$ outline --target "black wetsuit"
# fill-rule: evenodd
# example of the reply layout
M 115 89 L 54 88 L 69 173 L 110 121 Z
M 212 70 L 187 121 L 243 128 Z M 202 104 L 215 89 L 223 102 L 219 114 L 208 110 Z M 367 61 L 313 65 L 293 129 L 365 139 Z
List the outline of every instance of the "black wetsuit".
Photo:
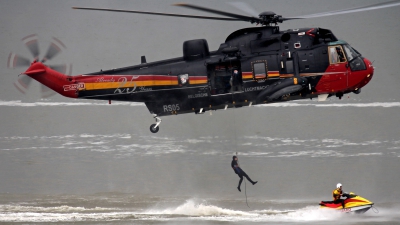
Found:
M 253 185 L 258 182 L 253 182 L 249 176 L 240 168 L 236 160 L 235 161 L 235 157 L 233 157 L 233 159 L 231 163 L 231 167 L 233 168 L 235 172 L 240 178 L 238 186 L 239 191 L 240 189 L 240 187 L 243 180 L 243 176 L 247 178 L 247 180 L 251 182 Z

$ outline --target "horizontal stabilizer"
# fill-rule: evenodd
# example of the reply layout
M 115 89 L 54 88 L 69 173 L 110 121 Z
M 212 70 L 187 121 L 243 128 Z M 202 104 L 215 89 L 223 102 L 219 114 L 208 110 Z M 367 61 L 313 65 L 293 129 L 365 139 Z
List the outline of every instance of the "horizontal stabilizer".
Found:
M 34 63 L 31 64 L 31 65 L 23 74 L 29 75 L 30 76 L 39 74 L 47 72 L 46 71 L 46 67 L 41 63 L 34 62 Z
M 24 74 L 29 75 L 33 75 L 43 73 L 47 70 L 44 69 L 37 69 L 33 70 L 28 70 L 25 72 L 24 73 Z

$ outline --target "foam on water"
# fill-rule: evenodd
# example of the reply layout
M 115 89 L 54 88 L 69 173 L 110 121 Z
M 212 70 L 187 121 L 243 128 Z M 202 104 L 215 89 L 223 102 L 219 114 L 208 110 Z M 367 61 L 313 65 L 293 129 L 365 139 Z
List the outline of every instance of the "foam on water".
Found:
M 74 207 L 66 205 L 64 205 L 53 207 L 44 207 L 34 206 L 14 205 L 0 205 L 0 212 L 11 212 L 15 213 L 20 212 L 38 212 L 36 213 L 43 212 L 64 212 L 62 213 L 69 212 L 78 212 L 99 211 L 104 211 L 115 210 L 115 208 L 106 208 L 96 207 L 92 208 L 78 207 Z
M 380 213 L 374 214 L 371 210 L 365 214 L 359 215 L 342 213 L 326 209 L 322 209 L 317 206 L 307 206 L 296 209 L 278 210 L 270 208 L 268 209 L 244 211 L 225 208 L 216 205 L 208 204 L 205 200 L 190 199 L 176 206 L 152 207 L 148 209 L 138 211 L 114 208 L 108 208 L 96 207 L 92 208 L 78 207 L 73 207 L 65 205 L 53 207 L 27 206 L 15 205 L 0 205 L 0 222 L 64 222 L 87 221 L 133 221 L 137 220 L 154 221 L 184 221 L 188 222 L 197 220 L 208 221 L 252 222 L 287 222 L 291 223 L 306 222 L 330 222 L 339 221 L 342 223 L 392 221 L 396 221 L 399 217 L 398 213 L 399 207 L 395 206 L 380 209 Z
M 253 210 L 248 212 L 228 209 L 205 203 L 200 203 L 196 200 L 191 199 L 186 201 L 185 203 L 176 207 L 172 207 L 165 209 L 149 209 L 143 214 L 152 215 L 158 215 L 159 218 L 166 218 L 162 215 L 168 215 L 168 218 L 174 217 L 175 218 L 181 216 L 187 220 L 203 220 L 226 221 L 235 222 L 233 221 L 264 222 L 291 222 L 310 221 L 308 222 L 317 221 L 333 221 L 341 217 L 341 214 L 326 210 L 322 210 L 317 206 L 310 206 L 296 210 L 276 210 L 272 209 L 266 210 Z
M 194 220 L 217 221 L 242 222 L 287 222 L 291 223 L 306 222 L 322 222 L 339 221 L 344 224 L 346 223 L 380 221 L 395 221 L 399 218 L 398 213 L 398 208 L 395 207 L 381 210 L 382 213 L 376 214 L 369 212 L 359 215 L 342 213 L 326 209 L 322 209 L 317 206 L 308 206 L 293 210 L 277 210 L 273 209 L 257 210 L 244 211 L 228 209 L 213 205 L 208 204 L 204 202 L 199 203 L 199 200 L 191 199 L 178 206 L 174 207 L 170 207 L 163 209 L 151 209 L 147 210 L 141 214 L 140 218 L 144 220 L 170 220 L 189 221 Z
M 96 207 L 92 208 L 78 207 L 74 207 L 65 205 L 52 207 L 29 206 L 17 205 L 0 205 L 0 222 L 63 222 L 86 221 L 106 221 L 119 220 L 128 218 L 132 218 L 132 213 L 124 212 L 108 212 L 111 211 L 116 211 L 116 208 L 108 208 Z
M 226 147 L 230 145 L 230 139 L 225 137 L 201 137 L 189 139 L 183 139 L 167 137 L 153 137 L 128 134 L 124 133 L 102 134 L 94 134 L 84 133 L 82 134 L 75 134 L 51 136 L 20 136 L 0 137 L 0 150 L 10 151 L 23 150 L 36 150 L 57 149 L 70 150 L 83 149 L 95 152 L 108 152 L 113 151 L 125 154 L 145 156 L 156 156 L 168 154 L 183 154 L 187 153 L 203 155 L 222 155 L 231 154 Z M 241 137 L 241 145 L 253 150 L 240 153 L 245 156 L 270 157 L 351 157 L 377 157 L 391 155 L 400 156 L 399 140 L 369 140 L 356 142 L 343 139 L 307 139 L 291 138 L 269 137 L 255 135 Z M 132 138 L 136 142 L 131 142 Z
M 271 209 L 267 210 L 254 210 L 246 212 L 244 211 L 228 209 L 208 204 L 204 202 L 198 204 L 198 200 L 191 199 L 176 207 L 172 207 L 165 209 L 149 209 L 143 214 L 154 215 L 173 215 L 177 216 L 179 215 L 187 217 L 200 217 L 196 219 L 209 220 L 234 221 L 297 221 L 302 220 L 307 221 L 337 218 L 338 214 L 332 216 L 332 212 L 327 213 L 323 210 L 321 211 L 318 207 L 312 206 L 297 210 L 275 210 Z
M 165 209 L 151 209 L 147 210 L 144 214 L 170 215 L 175 215 L 196 216 L 256 216 L 257 214 L 240 211 L 227 209 L 207 204 L 208 203 L 197 203 L 198 201 L 193 199 L 189 199 L 183 204 L 178 206 Z
M 0 222 L 65 222 L 88 221 L 111 221 L 136 218 L 131 213 L 127 212 L 123 213 L 124 212 L 110 213 L 34 213 L 31 212 L 27 213 L 12 213 L 0 214 Z

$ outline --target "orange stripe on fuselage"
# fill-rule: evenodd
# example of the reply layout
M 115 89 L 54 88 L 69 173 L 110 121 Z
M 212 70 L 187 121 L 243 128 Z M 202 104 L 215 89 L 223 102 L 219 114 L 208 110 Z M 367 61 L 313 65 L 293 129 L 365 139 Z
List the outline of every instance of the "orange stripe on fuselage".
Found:
M 190 79 L 189 82 L 189 84 L 207 84 L 207 80 L 205 79 L 206 80 L 201 79 L 203 80 L 196 80 Z
M 173 81 L 165 81 L 151 80 L 149 81 L 139 81 L 127 82 L 124 84 L 120 82 L 112 82 L 92 83 L 85 83 L 86 90 L 111 89 L 116 88 L 129 88 L 138 87 L 159 86 L 178 85 L 178 81 L 177 80 Z
M 207 77 L 205 76 L 193 76 L 189 77 L 189 84 L 207 84 Z
M 86 77 L 80 81 L 85 83 L 85 90 L 98 90 L 105 89 L 128 88 L 140 87 L 163 86 L 178 86 L 178 81 L 177 76 L 159 76 L 145 75 L 143 76 L 137 75 L 133 76 L 111 76 L 97 77 L 99 76 L 93 77 Z M 189 77 L 189 84 L 207 84 L 207 77 L 202 76 L 193 77 Z M 121 81 L 121 78 L 126 78 L 125 81 Z
M 242 79 L 253 79 L 253 73 L 251 72 L 243 72 L 242 75 Z M 280 75 L 279 71 L 269 71 L 268 74 L 268 78 L 276 77 L 280 77 Z M 256 78 L 259 79 L 265 79 L 265 75 L 256 75 Z

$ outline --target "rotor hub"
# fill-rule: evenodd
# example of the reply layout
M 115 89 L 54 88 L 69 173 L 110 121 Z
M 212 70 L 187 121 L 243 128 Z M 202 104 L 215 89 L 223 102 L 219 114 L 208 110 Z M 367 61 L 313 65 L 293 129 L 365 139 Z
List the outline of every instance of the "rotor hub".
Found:
M 262 24 L 265 25 L 269 25 L 273 24 L 282 23 L 283 21 L 283 19 L 281 15 L 278 15 L 271 11 L 266 11 L 259 14 L 259 18 L 262 20 Z

